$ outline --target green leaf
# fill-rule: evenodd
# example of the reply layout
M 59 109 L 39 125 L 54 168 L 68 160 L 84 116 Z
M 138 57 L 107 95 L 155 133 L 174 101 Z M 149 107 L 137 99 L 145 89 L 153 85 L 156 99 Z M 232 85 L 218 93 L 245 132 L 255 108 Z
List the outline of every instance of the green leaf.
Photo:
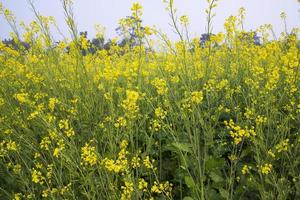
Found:
M 178 151 L 191 153 L 191 145 L 188 143 L 179 143 L 178 142 L 170 144 L 178 150 Z
M 224 198 L 227 199 L 229 198 L 229 192 L 222 188 L 219 188 L 220 195 Z
M 251 148 L 247 147 L 249 148 L 244 149 L 241 154 L 240 157 L 241 158 L 243 158 L 249 155 L 251 155 L 252 151 Z
M 208 187 L 207 198 L 207 199 L 212 200 L 218 200 L 222 199 L 221 195 L 218 193 L 217 192 L 215 189 L 209 188 Z
M 181 165 L 180 164 L 180 169 L 187 170 L 187 168 L 185 166 Z
M 223 181 L 224 180 L 223 177 L 222 177 L 216 173 L 214 172 L 210 172 L 210 176 L 214 182 L 218 183 Z
M 217 191 L 209 187 L 207 190 L 207 199 L 212 200 L 218 200 L 222 199 L 221 195 L 218 193 L 217 192 Z
M 182 199 L 184 200 L 194 200 L 192 197 L 188 196 L 187 196 Z
M 224 166 L 224 162 L 225 163 L 223 158 L 215 158 L 209 157 L 211 158 L 208 158 L 205 165 L 207 170 L 210 171 L 215 168 L 222 168 Z
M 193 188 L 195 185 L 195 183 L 192 177 L 188 176 L 186 176 L 184 177 L 185 181 L 185 182 L 188 187 L 189 188 Z

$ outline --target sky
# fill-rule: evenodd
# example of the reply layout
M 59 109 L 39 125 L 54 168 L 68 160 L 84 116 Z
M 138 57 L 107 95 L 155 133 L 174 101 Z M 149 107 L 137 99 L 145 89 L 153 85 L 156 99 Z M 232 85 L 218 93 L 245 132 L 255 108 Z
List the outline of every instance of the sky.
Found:
M 166 6 L 162 0 L 74 0 L 74 7 L 75 17 L 79 31 L 88 31 L 88 37 L 92 38 L 95 34 L 94 24 L 100 24 L 106 28 L 105 37 L 110 38 L 117 36 L 115 29 L 118 27 L 118 20 L 131 14 L 130 7 L 135 2 L 139 2 L 143 7 L 143 24 L 151 26 L 155 25 L 165 33 L 172 39 L 176 39 L 177 36 L 174 34 L 170 25 L 171 20 L 165 8 Z M 246 16 L 244 25 L 246 30 L 253 30 L 264 24 L 272 24 L 277 36 L 284 30 L 283 22 L 279 16 L 282 11 L 287 14 L 287 24 L 288 30 L 295 28 L 300 28 L 300 3 L 297 3 L 297 0 L 218 0 L 218 6 L 215 10 L 216 16 L 213 20 L 213 32 L 216 33 L 224 30 L 223 26 L 225 19 L 232 15 L 237 15 L 239 8 L 244 7 L 246 10 Z M 185 15 L 189 16 L 190 26 L 189 24 L 190 36 L 195 37 L 199 36 L 206 31 L 206 21 L 205 10 L 208 6 L 206 0 L 174 0 L 178 16 Z M 67 27 L 64 21 L 64 15 L 60 0 L 34 0 L 36 7 L 40 14 L 47 16 L 54 16 L 62 32 L 68 37 L 70 37 Z M 18 22 L 24 21 L 26 23 L 30 23 L 35 18 L 26 0 L 0 0 L 4 6 L 12 11 L 15 15 Z M 8 38 L 11 30 L 3 16 L 0 16 L 0 39 Z M 53 32 L 54 37 L 58 39 L 60 38 L 59 34 Z

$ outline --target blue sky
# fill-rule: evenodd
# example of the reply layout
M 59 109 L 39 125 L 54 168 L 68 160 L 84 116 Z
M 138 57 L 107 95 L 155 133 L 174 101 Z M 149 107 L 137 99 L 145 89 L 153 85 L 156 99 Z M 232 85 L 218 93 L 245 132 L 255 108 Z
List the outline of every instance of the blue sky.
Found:
M 95 32 L 94 29 L 94 24 L 100 24 L 106 27 L 106 37 L 109 38 L 116 36 L 115 29 L 118 25 L 118 20 L 123 17 L 130 15 L 130 8 L 133 2 L 140 2 L 143 7 L 143 16 L 144 24 L 152 26 L 155 25 L 174 39 L 176 37 L 173 33 L 171 27 L 168 25 L 170 21 L 168 14 L 165 10 L 165 4 L 160 0 L 74 0 L 74 9 L 77 23 L 80 31 L 88 31 L 88 36 L 93 37 Z M 218 32 L 223 30 L 223 25 L 226 18 L 231 15 L 236 15 L 240 7 L 244 7 L 246 10 L 245 29 L 249 30 L 254 29 L 263 24 L 269 23 L 273 25 L 277 37 L 284 28 L 283 23 L 280 18 L 280 14 L 283 10 L 287 15 L 287 25 L 289 30 L 294 27 L 300 27 L 300 4 L 295 0 L 220 0 L 215 11 L 217 15 L 214 19 L 213 24 L 213 32 Z M 207 6 L 206 0 L 174 0 L 178 11 L 178 16 L 185 14 L 189 16 L 190 22 L 190 32 L 192 36 L 198 36 L 205 31 L 206 20 L 204 11 Z M 68 36 L 68 31 L 64 22 L 64 17 L 60 0 L 35 0 L 35 4 L 40 13 L 45 16 L 54 16 L 63 32 Z M 22 21 L 28 23 L 35 18 L 28 5 L 27 0 L 0 0 L 4 6 L 13 11 L 18 21 Z M 0 18 L 0 39 L 7 38 L 11 30 L 2 15 Z M 54 33 L 55 37 L 59 38 L 58 34 Z

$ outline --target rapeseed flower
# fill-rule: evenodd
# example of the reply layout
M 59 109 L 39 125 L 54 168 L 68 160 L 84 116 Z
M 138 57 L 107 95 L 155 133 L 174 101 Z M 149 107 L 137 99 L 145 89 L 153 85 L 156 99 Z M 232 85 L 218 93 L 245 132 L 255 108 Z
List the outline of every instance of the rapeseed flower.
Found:
M 98 158 L 96 151 L 96 148 L 94 146 L 90 146 L 91 140 L 89 143 L 85 143 L 84 147 L 81 148 L 81 165 L 88 166 L 93 166 L 97 164 Z
M 264 175 L 268 175 L 271 171 L 273 167 L 272 164 L 268 163 L 267 163 L 263 165 L 260 165 L 259 167 L 259 171 Z

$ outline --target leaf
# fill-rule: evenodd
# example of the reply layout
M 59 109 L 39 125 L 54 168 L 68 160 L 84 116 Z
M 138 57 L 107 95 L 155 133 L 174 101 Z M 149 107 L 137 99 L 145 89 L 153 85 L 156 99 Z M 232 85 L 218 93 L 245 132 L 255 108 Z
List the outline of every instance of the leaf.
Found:
M 189 188 L 193 188 L 195 185 L 195 183 L 192 177 L 188 176 L 186 176 L 184 177 L 185 181 L 185 182 L 188 187 Z
M 218 183 L 223 181 L 224 180 L 223 177 L 222 177 L 216 173 L 214 172 L 210 172 L 210 176 L 214 182 Z
M 215 158 L 209 157 L 211 158 L 207 158 L 209 159 L 207 160 L 205 165 L 207 170 L 210 171 L 215 168 L 222 168 L 224 166 L 224 162 L 225 163 L 223 158 Z
M 223 198 L 228 199 L 229 197 L 229 195 L 228 191 L 224 190 L 226 189 L 220 188 L 219 189 L 220 194 Z
M 212 200 L 218 200 L 222 199 L 221 195 L 218 193 L 217 192 L 215 189 L 209 188 L 208 187 L 207 198 L 207 199 Z
M 250 156 L 252 152 L 253 153 L 251 149 L 252 148 L 247 147 L 249 148 L 244 149 L 241 154 L 240 157 L 241 158 L 243 158 L 249 155 L 250 153 Z
M 215 189 L 213 189 L 208 186 L 207 193 L 207 199 L 212 200 L 218 200 L 222 199 L 221 194 L 220 196 L 220 192 L 219 194 Z
M 187 196 L 182 199 L 184 200 L 194 200 L 192 197 L 188 196 Z
M 181 165 L 180 164 L 180 169 L 187 170 L 187 168 L 185 166 Z
M 171 145 L 177 149 L 179 151 L 191 153 L 191 145 L 187 143 L 180 143 L 176 142 L 178 143 L 172 143 Z

